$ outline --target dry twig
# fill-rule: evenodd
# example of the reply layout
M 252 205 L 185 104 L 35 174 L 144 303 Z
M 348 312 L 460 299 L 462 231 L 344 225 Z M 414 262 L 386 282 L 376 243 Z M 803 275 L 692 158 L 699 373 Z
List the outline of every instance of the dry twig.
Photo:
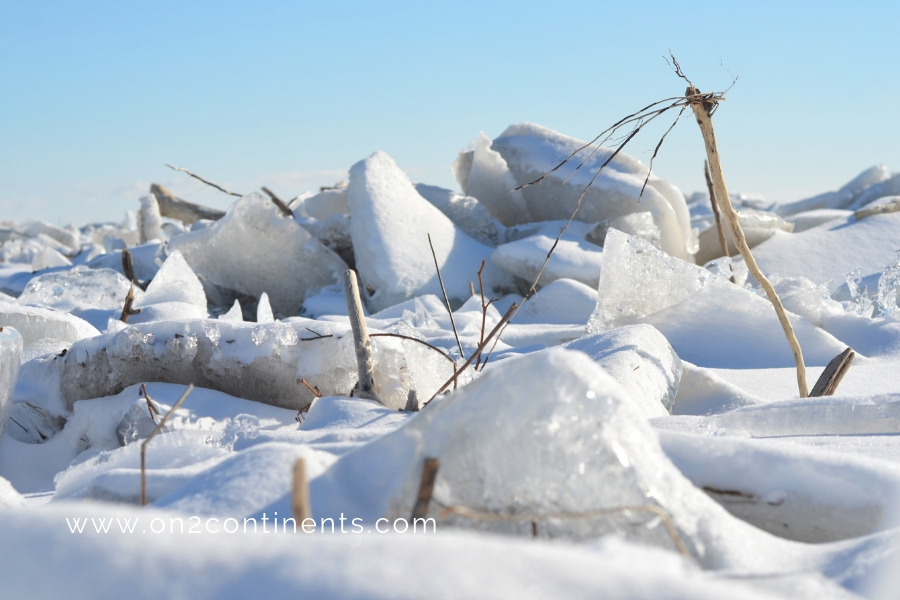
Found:
M 146 468 L 145 461 L 147 444 L 157 435 L 168 420 L 187 398 L 194 389 L 194 385 L 190 384 L 184 393 L 163 418 L 162 420 L 146 439 L 142 442 L 140 455 L 141 463 L 141 506 L 146 506 Z
M 440 464 L 438 458 L 426 458 L 423 465 L 421 480 L 416 502 L 412 511 L 411 520 L 423 519 L 427 516 L 429 504 L 431 500 L 437 473 Z
M 305 459 L 301 457 L 295 463 L 293 468 L 292 503 L 292 512 L 296 523 L 300 524 L 301 531 L 306 532 L 303 528 L 303 522 L 308 519 L 312 519 L 312 514 L 308 486 L 308 482 L 306 472 Z
M 711 206 L 714 214 L 718 235 L 723 257 L 730 257 L 725 231 L 722 222 L 717 200 L 709 169 L 709 165 L 708 161 L 704 161 L 704 173 L 710 199 Z M 732 275 L 732 282 L 735 282 L 734 276 Z
M 820 376 L 810 393 L 810 397 L 816 397 L 829 396 L 834 394 L 838 386 L 854 361 L 855 354 L 849 346 L 846 350 L 830 361 Z
M 239 197 L 243 197 L 243 194 L 238 193 L 228 190 L 223 187 L 200 176 L 193 173 L 185 168 L 177 167 L 167 164 L 165 164 L 168 168 L 185 173 L 194 178 L 204 183 L 229 195 Z
M 123 323 L 127 323 L 130 316 L 136 315 L 142 312 L 141 308 L 136 309 L 132 308 L 134 300 L 134 285 L 133 282 L 126 296 L 124 306 L 120 318 Z
M 289 207 L 273 192 L 267 187 L 263 186 L 262 189 L 270 198 L 276 206 L 277 206 L 284 216 L 293 217 L 293 213 Z
M 439 282 L 446 305 L 450 319 L 455 338 L 457 343 L 461 358 L 465 356 L 460 341 L 449 299 L 446 293 L 440 270 L 431 238 L 429 233 L 427 235 L 429 244 L 433 258 Z

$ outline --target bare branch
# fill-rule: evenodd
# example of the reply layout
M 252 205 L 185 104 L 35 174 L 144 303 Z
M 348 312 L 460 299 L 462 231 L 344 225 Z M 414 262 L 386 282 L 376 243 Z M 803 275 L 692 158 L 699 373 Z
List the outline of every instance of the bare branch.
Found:
M 447 308 L 455 338 L 459 349 L 461 358 L 465 356 L 461 344 L 449 300 L 444 285 L 435 252 L 430 235 L 428 232 L 427 236 L 436 269 L 439 282 Z
M 267 187 L 263 186 L 262 189 L 270 198 L 276 206 L 277 206 L 284 216 L 293 217 L 293 213 L 289 207 L 273 192 Z
M 226 189 L 219 185 L 191 172 L 185 168 L 177 167 L 167 164 L 164 165 L 173 170 L 183 172 L 196 179 L 227 194 L 238 197 L 243 197 L 243 194 L 237 193 Z

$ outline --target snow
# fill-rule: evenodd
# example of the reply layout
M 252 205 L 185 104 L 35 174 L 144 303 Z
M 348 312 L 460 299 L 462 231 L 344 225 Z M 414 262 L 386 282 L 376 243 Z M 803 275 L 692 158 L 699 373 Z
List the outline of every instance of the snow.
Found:
M 515 192 L 579 146 L 580 141 L 533 124 L 519 124 L 492 140 L 482 133 L 453 166 L 460 190 L 415 183 L 382 151 L 352 166 L 348 185 L 297 194 L 286 217 L 269 199 L 253 193 L 238 199 L 222 219 L 185 225 L 160 217 L 152 199 L 136 201 L 122 222 L 61 227 L 38 221 L 0 223 L 0 570 L 5 594 L 16 597 L 325 597 L 894 598 L 900 553 L 900 331 L 896 212 L 856 219 L 852 210 L 891 203 L 900 191 L 900 177 L 881 166 L 868 169 L 838 191 L 775 206 L 755 193 L 732 193 L 757 259 L 779 294 L 802 346 L 810 385 L 848 345 L 857 355 L 834 396 L 799 399 L 793 358 L 771 306 L 740 259 L 722 258 L 705 191 L 689 197 L 655 174 L 638 202 L 647 168 L 622 152 L 609 165 L 558 243 L 532 297 L 523 299 L 594 170 L 612 151 L 599 148 L 578 171 L 568 164 L 539 184 Z M 354 397 L 358 368 L 340 273 L 358 268 L 380 402 Z M 307 485 L 316 532 L 292 539 L 294 483 Z M 410 523 L 427 457 L 440 459 L 423 521 Z M 131 283 L 122 276 L 125 247 L 134 258 L 137 315 L 118 320 Z M 523 305 L 472 365 L 453 376 L 516 302 Z M 189 385 L 196 387 L 151 441 L 148 437 Z M 431 237 L 451 306 L 439 287 L 427 234 Z M 148 506 L 140 509 L 143 446 Z M 294 482 L 294 464 L 303 458 L 307 481 Z M 484 295 L 476 275 L 484 263 Z

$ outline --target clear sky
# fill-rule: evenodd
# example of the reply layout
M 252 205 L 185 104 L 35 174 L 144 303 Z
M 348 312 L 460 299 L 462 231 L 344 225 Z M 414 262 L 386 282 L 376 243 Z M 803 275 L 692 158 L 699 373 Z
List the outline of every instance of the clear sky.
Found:
M 155 180 L 190 200 L 224 208 L 233 200 L 162 166 L 166 163 L 183 166 L 242 193 L 267 185 L 286 198 L 345 178 L 348 167 L 378 149 L 390 153 L 414 181 L 457 188 L 449 168 L 457 153 L 482 131 L 494 138 L 513 122 L 532 121 L 576 137 L 589 138 L 623 116 L 655 100 L 684 93 L 684 86 L 661 58 L 670 48 L 701 91 L 724 90 L 733 78 L 720 64 L 740 77 L 714 118 L 730 190 L 760 193 L 770 200 L 797 199 L 840 186 L 865 168 L 879 163 L 900 171 L 900 2 L 580 2 L 474 2 L 330 1 L 308 2 L 121 2 L 4 2 L 0 13 L 0 219 L 42 218 L 60 224 L 121 219 Z M 693 120 L 684 118 L 663 147 L 654 170 L 688 193 L 702 188 L 703 143 Z M 630 152 L 647 162 L 660 132 L 652 130 L 629 146 Z

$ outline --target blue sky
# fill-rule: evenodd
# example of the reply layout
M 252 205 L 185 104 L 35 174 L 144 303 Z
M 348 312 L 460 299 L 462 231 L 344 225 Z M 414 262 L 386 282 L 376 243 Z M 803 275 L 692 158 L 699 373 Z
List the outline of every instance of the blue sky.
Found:
M 900 171 L 900 45 L 896 40 L 900 3 L 764 2 L 743 3 L 627 2 L 256 2 L 32 2 L 3 3 L 0 21 L 0 219 L 42 218 L 60 224 L 119 219 L 156 180 L 188 199 L 224 208 L 233 200 L 162 166 L 166 163 L 183 166 L 243 193 L 267 185 L 286 197 L 342 179 L 350 165 L 379 149 L 390 153 L 413 180 L 457 188 L 449 168 L 457 153 L 482 131 L 494 138 L 510 124 L 530 120 L 576 137 L 589 138 L 619 118 L 655 100 L 684 93 L 684 86 L 661 58 L 670 48 L 702 91 L 722 90 L 732 83 L 728 70 L 740 76 L 715 118 L 726 178 L 732 191 L 759 192 L 771 200 L 795 199 L 838 187 L 874 163 Z M 663 147 L 654 170 L 687 193 L 702 188 L 703 145 L 695 123 L 684 118 Z M 633 142 L 629 152 L 647 162 L 660 133 L 654 129 Z

